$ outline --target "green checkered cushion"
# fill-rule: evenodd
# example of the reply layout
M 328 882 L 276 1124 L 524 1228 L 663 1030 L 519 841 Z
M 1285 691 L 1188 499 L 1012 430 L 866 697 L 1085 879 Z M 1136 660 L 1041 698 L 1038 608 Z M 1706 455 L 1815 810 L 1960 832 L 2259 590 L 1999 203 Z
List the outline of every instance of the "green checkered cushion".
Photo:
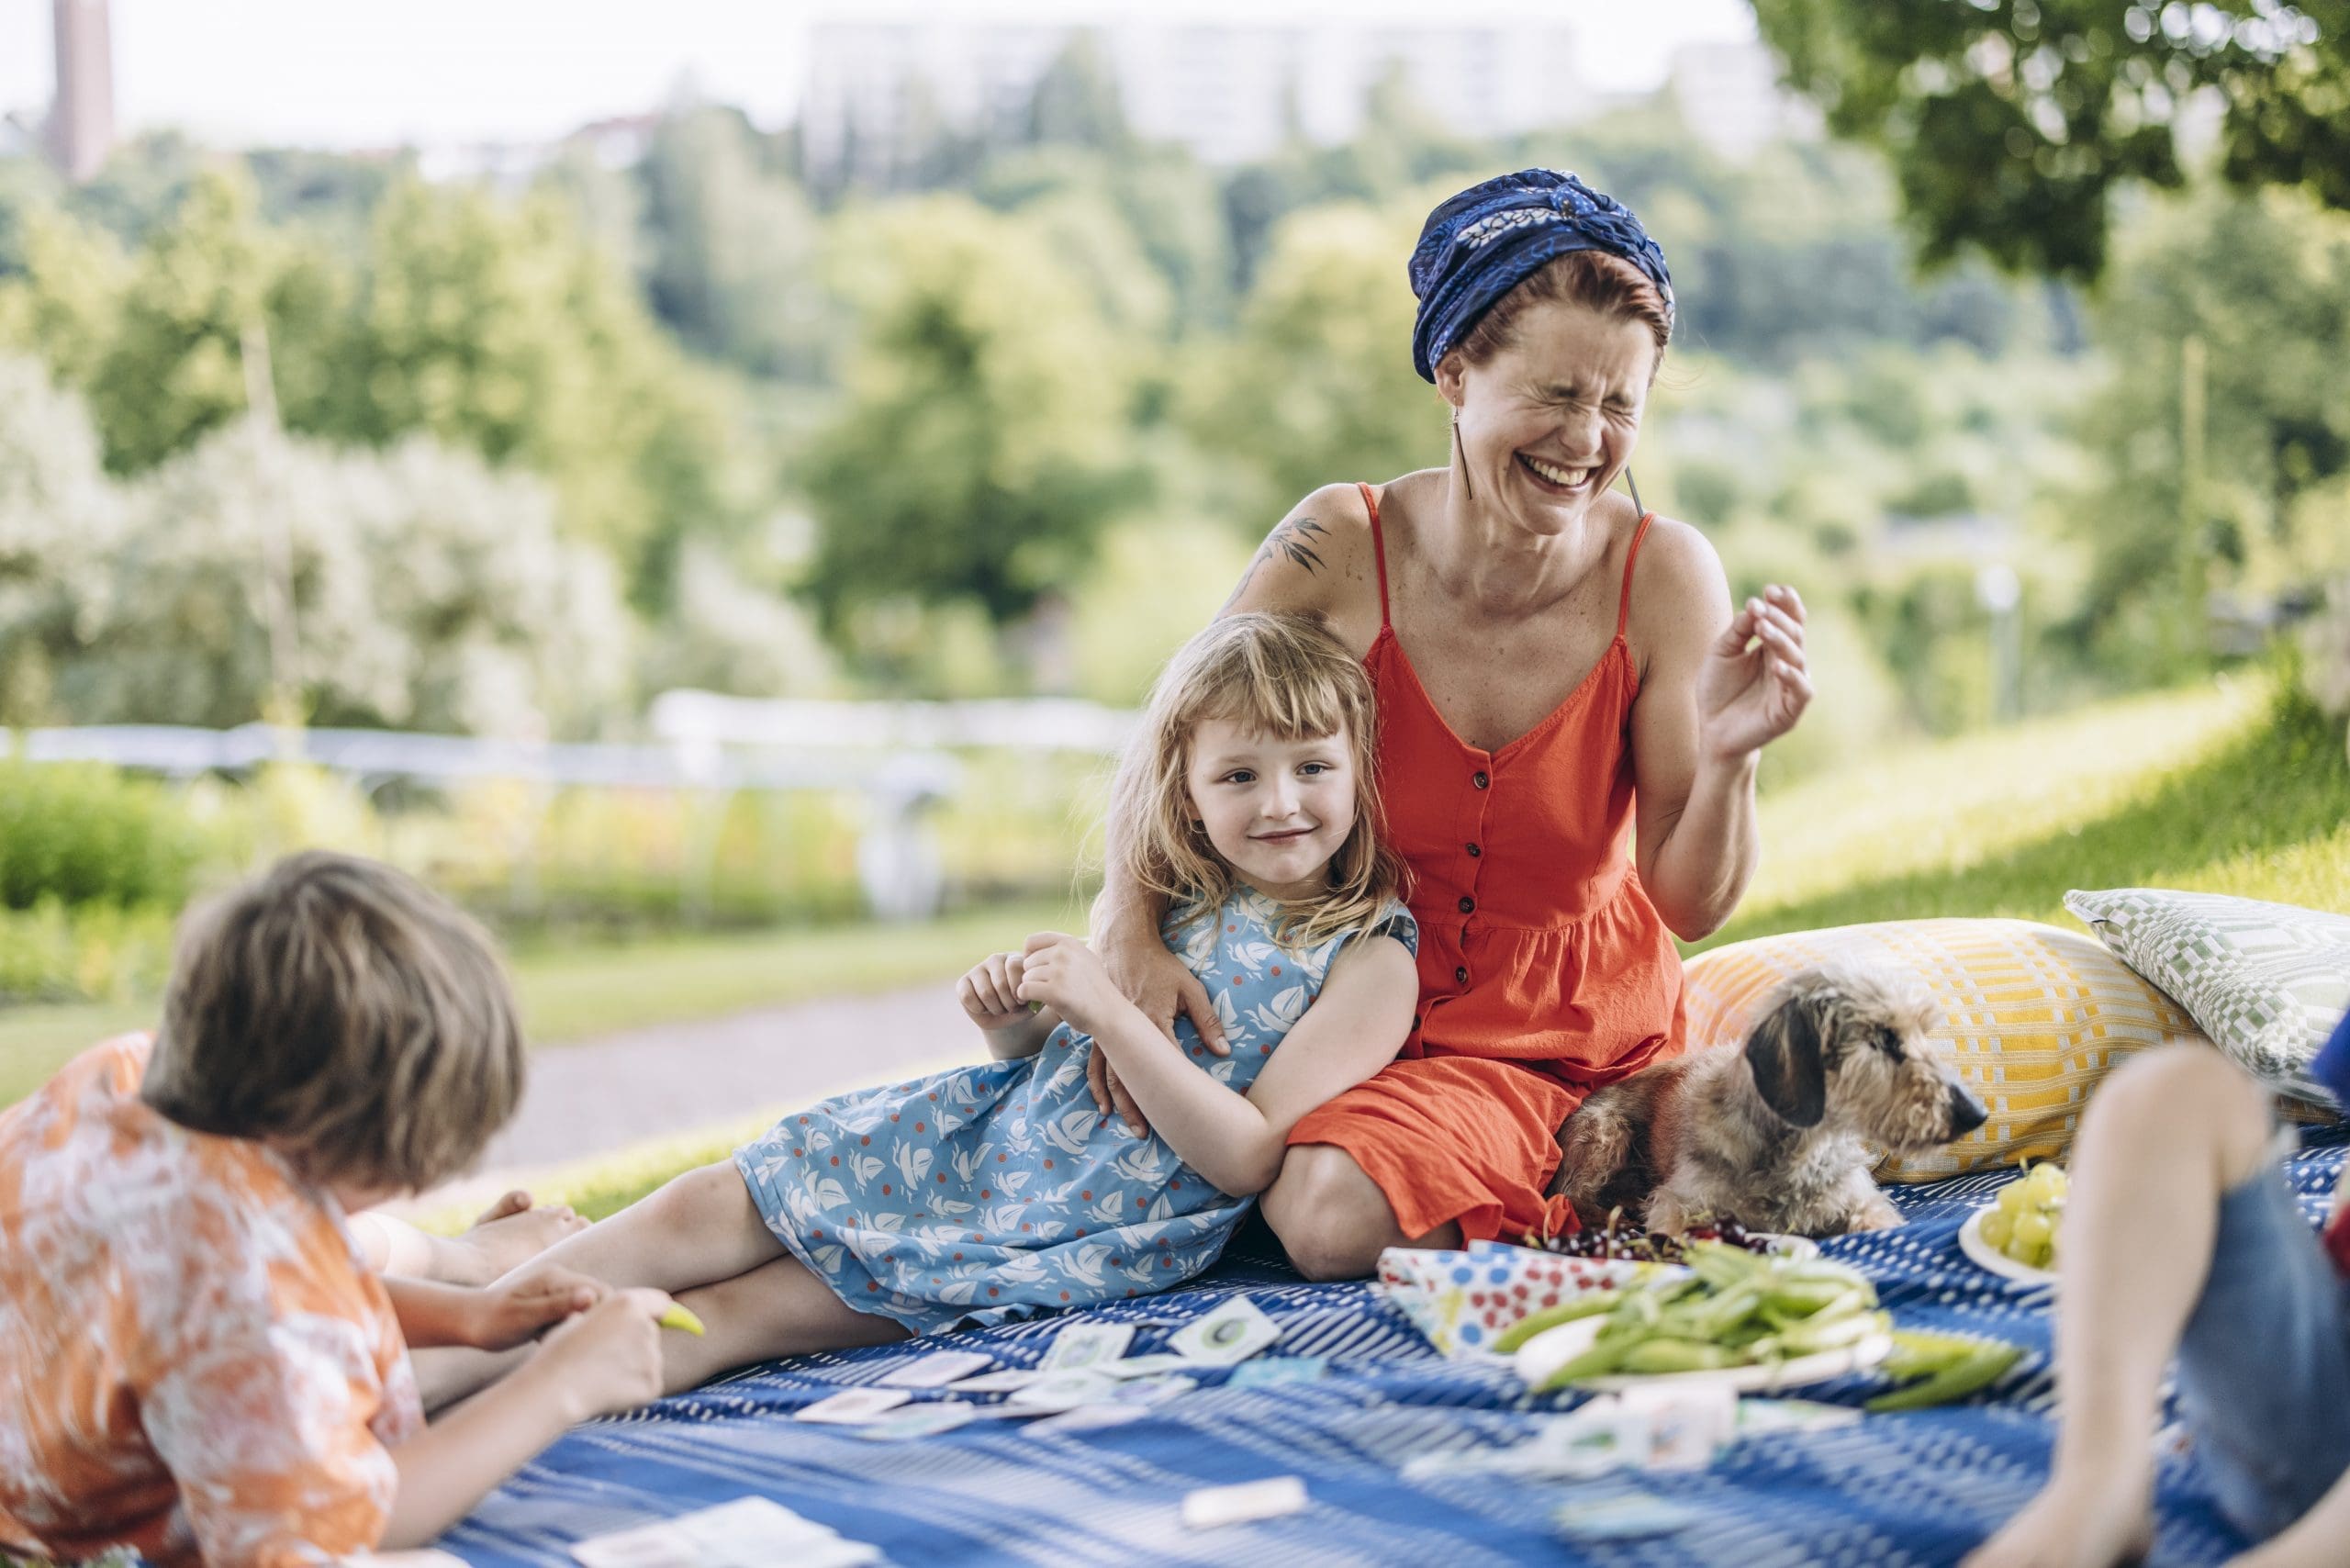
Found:
M 2333 1098 L 2307 1075 L 2307 1067 L 2350 1006 L 2350 917 L 2242 898 L 2149 889 L 2068 892 L 2065 906 L 2090 925 L 2117 957 L 2174 999 L 2235 1062 L 2279 1092 L 2325 1105 Z

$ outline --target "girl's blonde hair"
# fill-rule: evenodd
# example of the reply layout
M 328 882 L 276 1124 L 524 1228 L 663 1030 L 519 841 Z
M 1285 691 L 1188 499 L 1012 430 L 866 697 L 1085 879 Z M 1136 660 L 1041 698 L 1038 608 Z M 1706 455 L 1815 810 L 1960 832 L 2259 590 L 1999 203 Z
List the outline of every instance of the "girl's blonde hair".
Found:
M 1329 892 L 1283 910 L 1281 940 L 1303 946 L 1370 925 L 1402 887 L 1402 863 L 1383 842 L 1375 765 L 1376 711 L 1371 685 L 1363 666 L 1315 618 L 1250 611 L 1217 620 L 1177 652 L 1154 687 L 1129 756 L 1138 815 L 1122 847 L 1123 868 L 1136 885 L 1166 896 L 1171 908 L 1221 906 L 1237 879 L 1197 821 L 1187 780 L 1193 735 L 1200 723 L 1220 720 L 1283 742 L 1346 735 L 1356 782 L 1356 822 L 1328 867 Z

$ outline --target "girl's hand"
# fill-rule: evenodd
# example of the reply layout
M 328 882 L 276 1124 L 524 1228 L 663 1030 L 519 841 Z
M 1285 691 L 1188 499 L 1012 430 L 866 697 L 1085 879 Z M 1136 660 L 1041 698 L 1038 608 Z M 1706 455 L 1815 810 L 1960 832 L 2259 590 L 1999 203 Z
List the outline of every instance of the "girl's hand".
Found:
M 613 1291 L 589 1310 L 566 1322 L 549 1336 L 529 1364 L 554 1381 L 572 1421 L 628 1410 L 659 1397 L 663 1390 L 663 1358 L 658 1318 L 675 1304 L 666 1294 L 647 1288 Z
M 957 995 L 969 1018 L 983 1031 L 993 1033 L 1024 1024 L 1032 1018 L 1032 1011 L 1018 992 L 1025 960 L 1023 953 L 990 954 L 958 980 Z
M 1126 1003 L 1100 959 L 1079 937 L 1050 932 L 1034 935 L 1027 943 L 1016 993 L 1021 1002 L 1040 1002 L 1051 1007 L 1076 1030 L 1097 1036 L 1103 1022 Z
M 1709 649 L 1696 686 L 1700 744 L 1707 754 L 1722 761 L 1740 761 L 1792 729 L 1814 695 L 1804 657 L 1804 607 L 1794 588 L 1773 584 L 1761 597 L 1750 599 Z
M 591 1308 L 608 1294 L 608 1288 L 599 1281 L 563 1269 L 553 1269 L 508 1283 L 494 1284 L 476 1292 L 464 1342 L 485 1350 L 504 1350 L 534 1338 L 551 1326 Z

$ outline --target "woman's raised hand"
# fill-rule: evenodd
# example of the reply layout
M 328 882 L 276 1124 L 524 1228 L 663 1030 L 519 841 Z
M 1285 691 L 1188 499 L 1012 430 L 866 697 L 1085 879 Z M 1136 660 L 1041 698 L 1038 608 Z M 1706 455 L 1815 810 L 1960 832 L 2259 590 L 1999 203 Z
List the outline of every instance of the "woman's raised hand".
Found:
M 1774 584 L 1746 602 L 1709 649 L 1696 686 L 1700 745 L 1709 755 L 1727 761 L 1744 757 L 1793 729 L 1813 696 L 1804 649 L 1804 608 L 1794 588 Z
M 1168 948 L 1155 930 L 1145 927 L 1140 935 L 1127 940 L 1114 931 L 1103 943 L 1101 958 L 1113 983 L 1151 1023 L 1172 1040 L 1178 1014 L 1190 1016 L 1206 1049 L 1218 1056 L 1230 1054 L 1220 1018 L 1203 984 Z M 1120 1116 L 1138 1137 L 1148 1136 L 1148 1123 L 1122 1084 L 1102 1051 L 1092 1051 L 1088 1063 L 1089 1084 L 1101 1114 Z

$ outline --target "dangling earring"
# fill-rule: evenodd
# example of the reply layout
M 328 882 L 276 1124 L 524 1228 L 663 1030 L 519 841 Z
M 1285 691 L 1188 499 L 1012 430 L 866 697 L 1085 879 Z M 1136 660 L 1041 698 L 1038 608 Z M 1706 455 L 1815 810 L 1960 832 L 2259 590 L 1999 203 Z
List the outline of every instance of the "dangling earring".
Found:
M 1467 461 L 1459 429 L 1459 410 L 1455 409 L 1451 423 L 1453 444 L 1460 464 L 1464 491 L 1467 498 L 1473 501 L 1474 498 L 1473 487 L 1470 478 Z

